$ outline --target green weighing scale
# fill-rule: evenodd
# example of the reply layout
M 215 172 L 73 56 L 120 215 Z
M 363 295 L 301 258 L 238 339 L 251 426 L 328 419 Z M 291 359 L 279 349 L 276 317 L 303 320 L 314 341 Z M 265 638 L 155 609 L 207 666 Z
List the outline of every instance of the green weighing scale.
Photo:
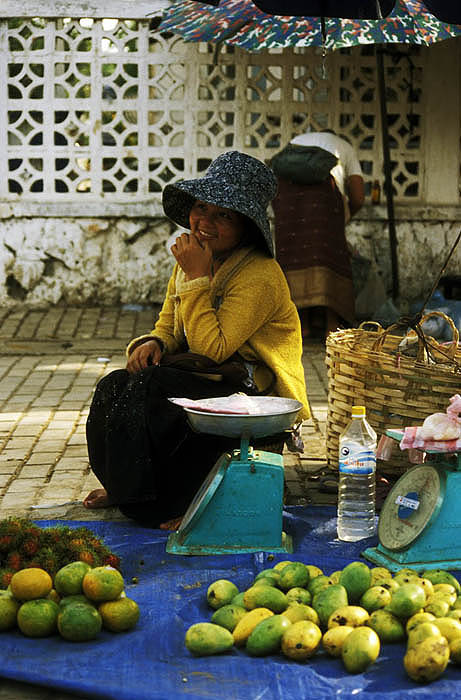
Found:
M 363 556 L 370 561 L 395 571 L 403 567 L 418 569 L 425 568 L 434 568 L 454 570 L 461 569 L 461 453 L 450 454 L 427 451 L 426 462 L 411 468 L 403 474 L 391 489 L 382 507 L 378 523 L 379 546 L 364 550 Z M 403 430 L 387 430 L 386 435 L 398 441 L 402 440 Z
M 178 530 L 168 537 L 166 551 L 171 554 L 194 555 L 206 555 L 260 552 L 260 551 L 289 553 L 293 551 L 291 538 L 282 531 L 284 475 L 282 455 L 260 450 L 254 450 L 250 445 L 251 439 L 271 436 L 291 428 L 302 405 L 299 401 L 278 397 L 250 397 L 258 413 L 249 415 L 217 413 L 195 410 L 184 406 L 191 427 L 198 432 L 240 439 L 240 449 L 222 455 L 211 470 L 192 501 Z

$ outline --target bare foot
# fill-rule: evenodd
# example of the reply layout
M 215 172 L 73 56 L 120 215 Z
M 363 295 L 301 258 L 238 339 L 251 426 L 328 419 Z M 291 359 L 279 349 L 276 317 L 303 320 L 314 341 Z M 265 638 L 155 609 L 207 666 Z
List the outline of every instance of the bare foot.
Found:
M 86 508 L 91 509 L 105 508 L 111 505 L 106 489 L 100 488 L 102 489 L 96 489 L 90 492 L 83 501 L 83 504 Z
M 183 517 L 177 517 L 160 524 L 160 529 L 165 530 L 171 530 L 175 531 L 178 530 L 182 522 Z

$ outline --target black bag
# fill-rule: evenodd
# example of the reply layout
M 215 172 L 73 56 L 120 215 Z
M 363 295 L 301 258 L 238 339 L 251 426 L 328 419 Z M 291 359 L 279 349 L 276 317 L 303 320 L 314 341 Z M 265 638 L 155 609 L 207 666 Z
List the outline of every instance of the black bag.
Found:
M 253 379 L 250 375 L 247 367 L 241 357 L 234 355 L 223 363 L 217 363 L 205 356 L 200 354 L 189 352 L 173 354 L 166 354 L 161 358 L 160 365 L 184 371 L 188 371 L 205 376 L 209 379 L 219 381 L 223 380 L 234 386 L 236 390 L 241 391 L 255 395 L 263 395 L 271 392 L 275 384 L 275 375 L 269 367 L 264 366 L 273 375 L 270 384 L 262 391 L 258 391 Z
M 305 146 L 292 144 L 288 144 L 285 148 L 274 156 L 271 161 L 271 166 L 275 174 L 279 177 L 297 184 L 309 185 L 310 184 L 319 184 L 325 181 L 330 175 L 331 169 L 337 164 L 338 160 L 337 156 L 326 150 L 320 147 L 314 146 Z

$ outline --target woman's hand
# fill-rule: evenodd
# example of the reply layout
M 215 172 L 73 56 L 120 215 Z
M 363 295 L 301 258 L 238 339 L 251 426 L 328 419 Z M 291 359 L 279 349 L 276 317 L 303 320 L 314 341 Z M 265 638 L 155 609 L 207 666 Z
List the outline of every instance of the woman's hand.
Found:
M 127 361 L 126 369 L 133 374 L 140 371 L 150 365 L 159 365 L 163 353 L 159 343 L 154 338 L 141 344 L 134 348 Z
M 209 245 L 206 241 L 201 242 L 193 233 L 189 234 L 184 233 L 176 239 L 176 241 L 170 249 L 185 274 L 186 280 L 190 280 L 206 276 L 212 276 L 212 252 Z

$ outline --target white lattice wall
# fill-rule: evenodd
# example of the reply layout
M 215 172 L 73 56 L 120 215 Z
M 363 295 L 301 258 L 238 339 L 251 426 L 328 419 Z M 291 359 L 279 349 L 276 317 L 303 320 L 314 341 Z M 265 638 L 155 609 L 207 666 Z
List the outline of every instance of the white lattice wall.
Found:
M 49 9 L 46 17 L 34 18 L 23 0 L 20 16 L 10 17 L 17 3 L 4 0 L 0 8 L 0 301 L 18 298 L 33 303 L 90 300 L 102 291 L 107 301 L 161 300 L 169 268 L 159 247 L 172 228 L 162 215 L 161 192 L 166 183 L 202 174 L 212 159 L 226 149 L 241 149 L 266 161 L 295 134 L 309 128 L 333 128 L 356 146 L 364 171 L 368 191 L 374 178 L 383 183 L 382 130 L 377 88 L 376 61 L 372 46 L 330 53 L 324 62 L 317 49 L 290 49 L 252 54 L 227 47 L 185 43 L 180 37 L 159 35 L 146 13 L 156 0 L 116 0 L 103 10 L 121 19 L 105 20 L 96 6 L 74 0 L 45 3 L 46 8 L 59 5 L 60 12 Z M 437 268 L 459 220 L 460 100 L 459 78 L 460 42 L 450 41 L 427 49 L 391 45 L 384 57 L 387 88 L 388 125 L 399 244 L 401 287 L 413 299 L 431 286 L 431 275 L 414 275 L 414 266 L 424 260 L 424 269 Z M 372 239 L 385 280 L 390 281 L 386 210 L 384 204 L 378 207 L 365 206 L 349 227 L 349 239 L 368 255 Z M 77 231 L 73 262 L 56 255 L 62 231 Z M 87 260 L 93 275 L 74 284 Z M 461 255 L 452 262 L 451 272 L 461 268 Z M 91 17 L 83 18 L 78 6 L 89 8 Z M 139 280 L 139 261 L 143 260 L 144 278 Z M 19 297 L 10 291 L 20 285 Z M 114 265 L 125 272 L 115 274 Z
M 367 48 L 331 53 L 324 65 L 317 49 L 304 49 L 258 54 L 224 48 L 217 54 L 214 46 L 187 44 L 177 37 L 165 38 L 149 28 L 150 20 L 65 19 L 3 19 L 1 56 L 2 96 L 1 131 L 7 134 L 0 147 L 0 198 L 17 202 L 79 203 L 82 208 L 103 203 L 147 203 L 157 198 L 166 182 L 200 174 L 217 154 L 229 148 L 242 149 L 266 160 L 293 135 L 309 127 L 331 127 L 348 138 L 357 147 L 367 179 L 382 179 L 380 125 L 374 50 Z M 393 48 L 386 60 L 390 138 L 393 157 L 393 180 L 397 199 L 424 199 L 421 175 L 424 124 L 421 51 L 410 47 Z

